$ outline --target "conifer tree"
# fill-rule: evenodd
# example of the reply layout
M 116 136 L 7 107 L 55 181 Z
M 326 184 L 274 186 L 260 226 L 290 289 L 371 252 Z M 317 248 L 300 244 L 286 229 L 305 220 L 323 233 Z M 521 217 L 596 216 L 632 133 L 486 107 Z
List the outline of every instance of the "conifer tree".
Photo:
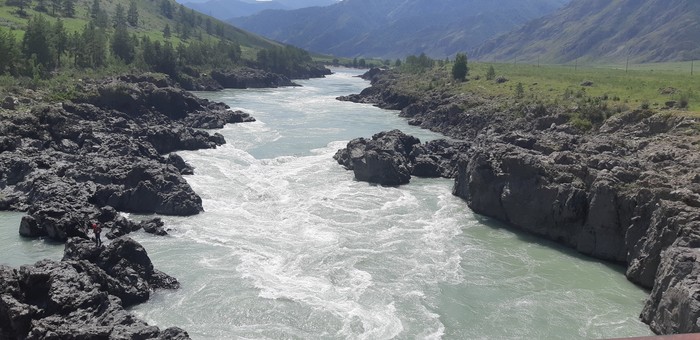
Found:
M 92 7 L 91 5 L 90 11 L 90 15 L 92 19 L 96 19 L 100 13 L 101 12 L 101 8 L 99 0 L 93 0 Z
M 51 14 L 54 16 L 56 16 L 61 10 L 63 6 L 63 1 L 61 0 L 51 0 Z
M 135 54 L 135 49 L 127 30 L 127 20 L 124 14 L 124 10 L 122 5 L 118 3 L 116 10 L 114 21 L 115 27 L 115 31 L 111 40 L 111 49 L 114 56 L 122 60 L 129 65 L 134 60 Z
M 18 52 L 17 45 L 14 34 L 11 31 L 0 28 L 0 74 L 10 73 L 15 69 L 15 65 L 18 60 Z
M 167 23 L 163 30 L 163 37 L 167 39 L 171 37 L 171 31 L 169 23 L 168 25 Z
M 124 8 L 121 4 L 117 4 L 116 8 L 115 9 L 115 13 L 113 19 L 113 26 L 114 28 L 118 28 L 120 26 L 126 26 L 127 22 L 126 16 Z
M 68 47 L 68 36 L 64 27 L 63 21 L 59 18 L 55 23 L 52 29 L 52 35 L 51 39 L 53 48 L 55 52 L 55 63 L 56 67 L 61 67 L 61 57 L 66 51 Z
M 71 18 L 75 16 L 75 4 L 74 0 L 64 0 L 63 3 L 63 13 L 65 17 L 67 17 Z
M 466 80 L 466 77 L 468 73 L 467 57 L 466 54 L 460 53 L 456 55 L 455 61 L 452 68 L 452 74 L 454 79 L 457 80 L 462 81 Z
M 486 75 L 486 79 L 488 80 L 492 80 L 495 79 L 496 75 L 495 70 L 492 64 L 487 71 Z
M 51 29 L 50 25 L 46 19 L 41 15 L 36 15 L 28 21 L 27 28 L 22 43 L 21 52 L 25 60 L 35 60 L 37 65 L 42 65 L 44 70 L 53 69 L 55 59 L 54 54 L 51 48 L 51 40 L 50 42 Z
M 136 2 L 135 0 L 131 0 L 129 6 L 127 14 L 127 22 L 133 27 L 139 26 L 138 25 L 139 15 Z
M 47 3 L 46 1 L 48 0 L 37 0 L 37 3 L 34 8 L 36 11 L 41 12 L 47 13 L 48 11 Z

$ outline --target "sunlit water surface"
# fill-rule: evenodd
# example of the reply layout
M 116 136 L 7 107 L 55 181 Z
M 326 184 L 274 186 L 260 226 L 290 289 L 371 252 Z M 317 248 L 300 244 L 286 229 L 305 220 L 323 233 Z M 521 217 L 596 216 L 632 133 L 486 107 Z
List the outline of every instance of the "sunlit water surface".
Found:
M 335 101 L 335 97 L 361 91 L 368 83 L 352 76 L 358 72 L 340 69 L 325 79 L 301 81 L 302 87 L 274 89 L 236 90 L 197 94 L 252 114 L 258 122 L 230 125 L 219 131 L 229 143 L 216 149 L 179 153 L 197 170 L 186 179 L 202 197 L 206 212 L 192 217 L 164 217 L 171 236 L 157 237 L 142 233 L 132 235 L 147 248 L 156 267 L 180 279 L 181 290 L 156 292 L 150 301 L 132 309 L 138 316 L 155 325 L 184 327 L 193 339 L 391 339 L 555 339 L 598 338 L 649 335 L 648 327 L 637 319 L 647 293 L 628 282 L 619 268 L 600 263 L 527 235 L 515 233 L 471 212 L 463 201 L 451 195 L 452 180 L 414 178 L 408 186 L 384 187 L 355 181 L 352 172 L 346 171 L 331 158 L 351 138 L 397 128 L 426 140 L 442 137 L 407 125 L 396 113 L 365 105 Z M 45 257 L 59 258 L 63 248 L 18 238 L 16 230 L 21 214 L 1 213 L 0 222 L 1 262 L 15 266 Z

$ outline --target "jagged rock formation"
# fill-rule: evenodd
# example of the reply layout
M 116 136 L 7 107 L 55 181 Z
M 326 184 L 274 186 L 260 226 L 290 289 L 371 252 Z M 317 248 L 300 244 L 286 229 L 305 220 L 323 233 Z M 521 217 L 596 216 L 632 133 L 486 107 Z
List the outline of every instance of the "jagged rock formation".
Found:
M 399 185 L 409 183 L 411 175 L 422 177 L 438 177 L 453 178 L 456 173 L 458 158 L 462 152 L 467 152 L 469 145 L 463 142 L 457 142 L 441 139 L 421 144 L 419 139 L 397 130 L 375 134 L 370 141 L 361 137 L 350 141 L 345 149 L 339 150 L 334 157 L 337 161 L 347 169 L 353 170 L 356 180 L 386 185 Z
M 700 248 L 700 133 L 700 122 L 694 119 L 642 110 L 623 113 L 610 118 L 594 132 L 583 133 L 569 125 L 567 116 L 560 112 L 526 108 L 521 119 L 508 112 L 499 112 L 488 99 L 427 93 L 419 97 L 406 96 L 392 87 L 392 75 L 375 77 L 372 88 L 352 100 L 374 102 L 383 107 L 401 108 L 401 114 L 420 126 L 470 141 L 470 148 L 461 156 L 453 193 L 463 198 L 472 210 L 497 219 L 514 227 L 557 241 L 593 257 L 627 264 L 627 279 L 653 290 L 640 317 L 656 332 L 662 334 L 700 332 L 700 286 L 697 282 Z
M 123 308 L 146 301 L 153 289 L 177 289 L 179 285 L 176 279 L 154 269 L 146 252 L 140 244 L 128 238 L 118 238 L 102 249 L 95 246 L 93 242 L 79 238 L 70 238 L 66 244 L 63 261 L 42 260 L 33 265 L 22 266 L 18 270 L 0 265 L 0 338 L 5 339 L 189 339 L 188 333 L 175 327 L 162 330 L 137 319 Z
M 121 217 L 116 211 L 173 215 L 192 215 L 202 211 L 201 200 L 181 176 L 193 171 L 178 155 L 167 154 L 177 150 L 192 150 L 215 147 L 226 142 L 220 134 L 210 135 L 199 128 L 221 128 L 225 124 L 254 120 L 245 113 L 231 111 L 225 104 L 208 102 L 174 86 L 169 79 L 129 76 L 96 82 L 84 82 L 76 90 L 79 94 L 73 101 L 48 105 L 33 102 L 34 93 L 26 93 L 27 107 L 0 113 L 0 209 L 28 211 L 20 227 L 20 234 L 31 237 L 44 236 L 63 241 L 70 237 L 84 236 L 88 221 L 101 221 L 109 230 L 107 237 L 116 237 L 142 227 Z

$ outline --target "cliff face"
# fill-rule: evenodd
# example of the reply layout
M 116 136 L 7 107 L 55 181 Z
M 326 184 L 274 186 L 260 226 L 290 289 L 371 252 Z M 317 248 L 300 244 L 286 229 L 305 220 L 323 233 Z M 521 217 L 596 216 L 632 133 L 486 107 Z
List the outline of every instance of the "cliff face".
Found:
M 372 89 L 349 99 L 376 103 L 380 106 L 402 109 L 401 114 L 409 118 L 411 123 L 471 141 L 471 149 L 460 159 L 454 190 L 475 212 L 495 218 L 512 226 L 562 243 L 596 258 L 627 264 L 627 279 L 653 290 L 640 317 L 657 333 L 700 332 L 700 284 L 696 281 L 700 270 L 700 178 L 700 125 L 696 120 L 646 111 L 631 111 L 611 118 L 595 132 L 581 133 L 569 125 L 564 115 L 526 107 L 518 116 L 494 110 L 487 100 L 430 93 L 417 97 L 404 97 L 391 89 L 391 75 L 380 75 L 374 79 Z

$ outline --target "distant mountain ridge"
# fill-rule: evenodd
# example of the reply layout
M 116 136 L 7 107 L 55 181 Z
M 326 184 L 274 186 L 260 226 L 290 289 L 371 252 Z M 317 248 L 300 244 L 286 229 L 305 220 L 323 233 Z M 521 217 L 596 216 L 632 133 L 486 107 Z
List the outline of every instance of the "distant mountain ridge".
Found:
M 534 61 L 539 59 L 545 62 L 563 63 L 578 59 L 600 62 L 627 60 L 628 55 L 633 62 L 681 61 L 700 58 L 700 1 L 696 0 L 573 0 L 569 5 L 548 16 L 533 21 L 514 31 L 492 39 L 473 51 L 472 56 L 482 60 L 504 61 L 516 59 L 524 61 Z
M 252 15 L 260 12 L 264 10 L 273 9 L 292 10 L 301 8 L 317 6 L 324 6 L 331 5 L 339 0 L 275 0 L 267 1 L 245 0 L 206 0 L 204 1 L 186 0 L 179 1 L 188 7 L 209 15 L 221 20 L 227 20 L 234 17 L 239 17 Z
M 508 31 L 533 19 L 549 13 L 566 4 L 569 0 L 419 0 L 344 0 L 331 6 L 299 9 L 294 11 L 268 10 L 255 15 L 228 20 L 234 25 L 281 42 L 287 43 L 317 52 L 349 57 L 356 56 L 394 58 L 423 52 L 434 57 L 443 57 L 474 48 L 489 38 Z

